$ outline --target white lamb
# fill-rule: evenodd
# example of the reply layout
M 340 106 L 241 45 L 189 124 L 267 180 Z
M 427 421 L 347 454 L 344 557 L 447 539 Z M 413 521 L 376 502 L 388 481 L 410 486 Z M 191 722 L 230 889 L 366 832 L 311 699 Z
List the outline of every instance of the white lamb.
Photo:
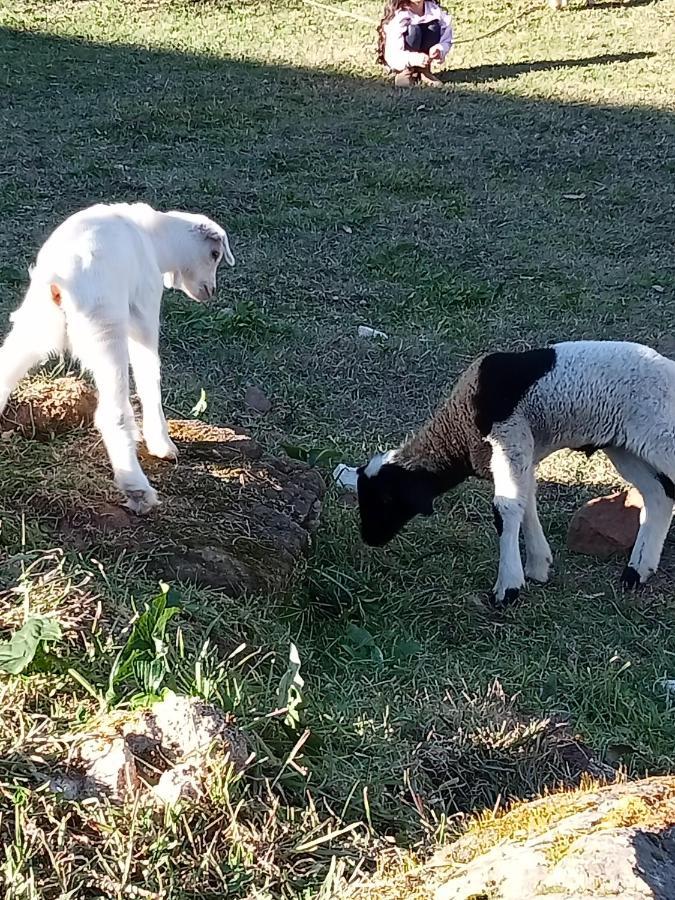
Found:
M 96 205 L 72 215 L 53 232 L 39 251 L 23 304 L 11 315 L 12 328 L 0 350 L 0 414 L 18 381 L 32 368 L 53 354 L 69 350 L 94 377 L 99 396 L 96 418 L 113 470 L 116 484 L 126 497 L 126 505 L 139 515 L 147 512 L 159 502 L 138 461 L 135 444 L 139 438 L 129 397 L 129 365 L 130 361 L 143 412 L 143 436 L 149 453 L 160 458 L 175 458 L 177 450 L 170 438 L 162 407 L 158 345 L 160 304 L 164 286 L 179 289 L 195 300 L 206 301 L 216 290 L 216 271 L 222 258 L 230 265 L 235 265 L 225 230 L 205 216 L 181 212 L 161 213 L 144 204 Z
M 675 496 L 675 363 L 643 345 L 624 342 L 583 341 L 560 343 L 547 348 L 521 352 L 491 353 L 475 361 L 462 376 L 451 395 L 422 429 L 398 449 L 377 456 L 358 470 L 357 483 L 363 540 L 378 547 L 391 540 L 416 514 L 431 515 L 435 498 L 470 476 L 493 479 L 495 524 L 500 537 L 499 569 L 493 595 L 496 605 L 504 605 L 516 599 L 526 577 L 542 583 L 548 580 L 552 557 L 537 514 L 535 474 L 536 463 L 556 450 L 570 447 L 590 454 L 602 448 L 620 474 L 640 491 L 644 502 L 638 535 L 621 583 L 629 589 L 641 585 L 657 570 L 672 515 Z M 527 564 L 524 571 L 518 545 L 522 523 Z

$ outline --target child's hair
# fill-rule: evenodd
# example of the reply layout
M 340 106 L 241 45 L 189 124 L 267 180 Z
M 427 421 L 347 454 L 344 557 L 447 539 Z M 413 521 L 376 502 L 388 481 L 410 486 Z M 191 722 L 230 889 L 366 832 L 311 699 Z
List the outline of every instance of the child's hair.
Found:
M 385 44 L 385 35 L 384 28 L 394 17 L 399 10 L 408 8 L 409 4 L 409 0 L 387 0 L 384 10 L 383 15 L 378 27 L 377 62 L 383 65 L 386 65 L 384 54 Z

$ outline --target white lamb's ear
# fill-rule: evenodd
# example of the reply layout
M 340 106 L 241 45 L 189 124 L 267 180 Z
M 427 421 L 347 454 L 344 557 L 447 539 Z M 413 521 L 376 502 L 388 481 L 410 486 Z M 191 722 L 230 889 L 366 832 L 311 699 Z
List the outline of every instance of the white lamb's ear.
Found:
M 228 266 L 233 267 L 235 264 L 235 259 L 232 253 L 230 248 L 227 234 L 224 231 L 222 237 L 223 257 Z
M 168 289 L 172 289 L 174 286 L 174 272 L 168 272 L 163 274 L 163 280 L 164 288 Z
M 197 232 L 206 240 L 213 243 L 222 254 L 225 261 L 229 266 L 235 266 L 235 260 L 230 248 L 227 234 L 217 226 L 204 222 L 196 226 Z

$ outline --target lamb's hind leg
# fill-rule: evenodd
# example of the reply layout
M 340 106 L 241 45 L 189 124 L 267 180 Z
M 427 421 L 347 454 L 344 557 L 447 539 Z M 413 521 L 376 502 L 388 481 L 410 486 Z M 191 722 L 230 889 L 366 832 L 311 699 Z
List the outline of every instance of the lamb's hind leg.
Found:
M 671 467 L 670 474 L 666 475 L 658 468 L 649 464 L 626 450 L 615 448 L 607 448 L 605 452 L 619 473 L 637 488 L 643 498 L 643 507 L 640 514 L 640 525 L 630 559 L 621 576 L 621 581 L 624 588 L 630 589 L 640 586 L 657 570 L 665 540 L 672 518 L 675 490 L 671 477 L 675 477 L 675 459 Z
M 528 579 L 541 583 L 546 583 L 549 578 L 550 568 L 552 564 L 552 553 L 545 536 L 538 516 L 536 498 L 536 481 L 533 475 L 531 487 L 523 519 L 523 533 L 525 544 L 526 557 L 525 574 Z
M 46 360 L 49 355 L 63 351 L 65 339 L 65 321 L 62 313 L 53 306 L 49 300 L 45 298 L 44 307 L 34 314 L 35 302 L 29 307 L 22 306 L 13 315 L 13 325 L 0 349 L 0 414 L 3 412 L 10 395 L 20 380 L 33 368 Z

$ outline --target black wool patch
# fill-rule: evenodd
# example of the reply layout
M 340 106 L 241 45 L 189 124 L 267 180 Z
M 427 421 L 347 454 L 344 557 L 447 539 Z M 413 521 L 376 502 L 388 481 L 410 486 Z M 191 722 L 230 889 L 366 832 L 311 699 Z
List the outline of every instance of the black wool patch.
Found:
M 556 361 L 556 352 L 554 348 L 542 348 L 523 352 L 498 352 L 487 355 L 479 365 L 477 390 L 475 397 L 476 424 L 481 434 L 486 437 L 491 431 L 494 424 L 508 419 L 531 387 L 554 368 Z
M 662 486 L 667 497 L 675 502 L 675 485 L 671 479 L 667 476 L 661 473 L 658 473 L 657 477 Z

